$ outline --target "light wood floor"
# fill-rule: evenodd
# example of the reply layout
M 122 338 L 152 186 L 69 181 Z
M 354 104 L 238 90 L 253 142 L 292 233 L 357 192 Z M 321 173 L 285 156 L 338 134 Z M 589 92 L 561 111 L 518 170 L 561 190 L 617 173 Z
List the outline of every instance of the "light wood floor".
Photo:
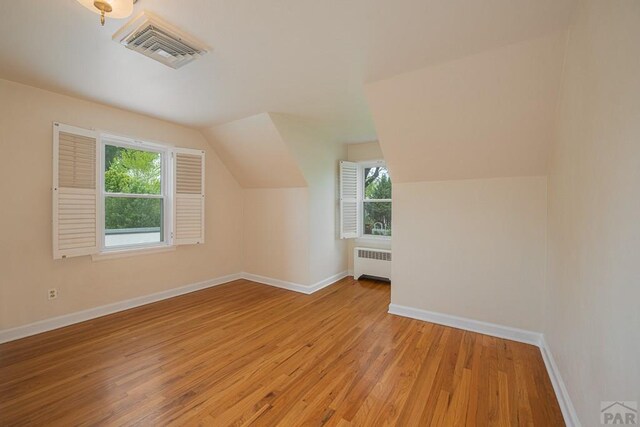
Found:
M 560 426 L 564 423 L 539 351 L 536 347 L 387 314 L 389 284 L 346 279 L 308 296 L 242 280 L 17 341 L 0 345 L 0 426 L 9 425 L 250 425 L 396 425 L 400 426 L 463 425 L 517 425 Z

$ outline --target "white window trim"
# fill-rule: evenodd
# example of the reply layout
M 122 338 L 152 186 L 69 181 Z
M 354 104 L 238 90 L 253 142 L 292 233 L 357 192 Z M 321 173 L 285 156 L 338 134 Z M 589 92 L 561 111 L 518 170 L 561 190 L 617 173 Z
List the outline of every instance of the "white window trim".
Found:
M 91 256 L 94 261 L 161 252 L 174 249 L 172 234 L 173 214 L 172 186 L 173 180 L 171 174 L 172 167 L 170 162 L 172 145 L 143 141 L 123 136 L 100 132 L 101 136 L 100 141 L 98 165 L 99 171 L 99 197 L 98 201 L 100 250 L 98 254 Z M 106 145 L 110 145 L 160 153 L 162 157 L 161 176 L 161 195 L 122 195 L 125 197 L 160 198 L 164 199 L 163 210 L 163 231 L 164 241 L 157 243 L 106 247 L 105 220 L 105 197 L 109 194 L 105 190 L 105 173 L 104 169 L 105 149 Z
M 368 242 L 389 242 L 392 240 L 392 236 L 385 236 L 373 235 L 363 234 L 360 236 L 355 238 L 356 243 L 357 242 L 361 242 L 365 243 Z
M 389 202 L 393 204 L 392 199 L 370 199 L 365 202 L 364 191 L 364 183 L 365 181 L 364 172 L 366 168 L 381 166 L 386 167 L 386 162 L 383 160 L 371 160 L 369 161 L 361 161 L 357 162 L 359 170 L 358 171 L 360 178 L 361 184 L 358 189 L 358 200 L 361 218 L 359 224 L 358 237 L 355 237 L 356 241 L 367 241 L 386 242 L 390 242 L 393 236 L 383 236 L 368 234 L 364 234 L 364 204 L 372 202 Z M 393 183 L 392 185 L 392 193 L 393 191 Z
M 123 249 L 115 251 L 108 251 L 95 254 L 92 255 L 92 261 L 100 261 L 136 256 L 175 251 L 178 246 L 172 245 L 164 245 L 162 246 L 158 246 L 141 248 Z

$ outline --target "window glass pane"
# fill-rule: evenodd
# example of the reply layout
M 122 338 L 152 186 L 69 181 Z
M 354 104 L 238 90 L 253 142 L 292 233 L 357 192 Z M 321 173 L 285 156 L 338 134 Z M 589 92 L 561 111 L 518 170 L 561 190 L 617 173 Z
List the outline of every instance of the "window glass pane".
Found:
M 382 166 L 377 166 L 375 167 L 369 167 L 364 169 L 364 193 L 365 199 L 391 199 L 391 181 L 386 167 Z
M 161 172 L 162 158 L 160 153 L 120 147 L 111 145 L 105 145 L 105 191 L 112 193 L 149 194 L 161 194 Z
M 105 246 L 108 247 L 157 243 L 164 241 L 163 230 L 163 199 L 157 198 L 137 198 L 115 197 L 105 197 Z
M 391 236 L 391 222 L 392 206 L 391 202 L 365 202 L 363 211 L 364 213 L 363 229 L 365 235 L 386 236 Z

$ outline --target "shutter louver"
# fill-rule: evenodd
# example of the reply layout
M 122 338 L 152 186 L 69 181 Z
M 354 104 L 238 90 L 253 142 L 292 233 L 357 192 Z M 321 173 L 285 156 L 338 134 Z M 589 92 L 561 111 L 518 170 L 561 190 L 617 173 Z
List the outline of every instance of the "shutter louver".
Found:
M 97 133 L 87 130 L 54 123 L 54 169 L 53 186 L 53 249 L 54 259 L 93 254 L 99 250 L 97 175 Z
M 174 158 L 175 195 L 174 200 L 174 244 L 179 245 L 204 243 L 204 173 L 205 157 L 203 151 L 184 149 L 174 149 Z
M 358 237 L 360 228 L 359 201 L 359 169 L 357 164 L 352 162 L 340 161 L 340 211 L 341 215 L 340 222 L 341 227 L 340 234 L 341 239 Z

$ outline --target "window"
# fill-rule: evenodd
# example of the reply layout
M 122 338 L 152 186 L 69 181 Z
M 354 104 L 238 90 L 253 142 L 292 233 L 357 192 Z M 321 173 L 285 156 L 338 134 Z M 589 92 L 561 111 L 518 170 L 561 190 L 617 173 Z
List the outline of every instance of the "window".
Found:
M 113 136 L 95 131 L 54 123 L 53 202 L 53 259 L 105 253 L 115 254 L 126 251 L 204 243 L 204 180 L 205 160 L 203 151 L 169 146 Z
M 342 161 L 340 165 L 340 182 L 341 238 L 350 238 L 365 237 L 387 239 L 392 236 L 392 186 L 390 176 L 385 164 L 381 161 L 357 163 Z
M 166 180 L 162 178 L 166 173 L 166 151 L 158 148 L 153 149 L 143 144 L 135 148 L 124 143 L 106 139 L 103 143 L 103 172 L 101 181 L 103 185 L 102 199 L 103 207 L 103 248 L 108 249 L 136 246 L 136 247 L 166 244 L 166 226 L 167 210 Z
M 382 165 L 376 165 L 372 166 L 365 166 L 361 168 L 363 172 L 363 185 L 362 236 L 391 236 L 391 213 L 392 209 L 391 194 L 391 181 L 386 166 Z

